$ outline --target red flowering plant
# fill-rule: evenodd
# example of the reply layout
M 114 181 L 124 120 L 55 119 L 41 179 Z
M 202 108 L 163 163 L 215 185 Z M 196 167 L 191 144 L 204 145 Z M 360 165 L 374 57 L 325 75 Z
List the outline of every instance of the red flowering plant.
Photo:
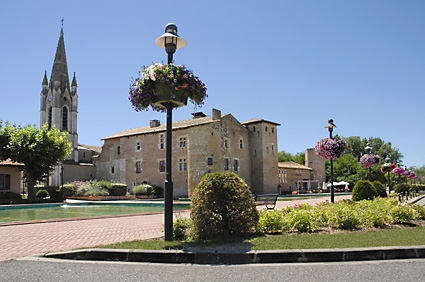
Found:
M 364 154 L 364 155 L 360 157 L 360 164 L 365 168 L 369 168 L 376 164 L 379 164 L 380 160 L 380 156 L 379 155 L 369 154 Z
M 384 163 L 381 168 L 381 171 L 382 173 L 386 173 L 392 171 L 396 168 L 396 165 L 394 163 L 390 162 L 386 163 Z
M 204 104 L 204 101 L 207 96 L 205 84 L 196 76 L 194 74 L 192 70 L 187 69 L 185 65 L 163 64 L 157 63 L 147 67 L 143 67 L 141 71 L 141 76 L 132 83 L 130 87 L 129 99 L 136 111 L 148 110 L 150 105 L 154 111 L 164 111 L 165 109 L 159 105 L 155 104 L 157 95 L 161 94 L 158 90 L 158 85 L 163 85 L 168 87 L 172 93 L 169 93 L 172 100 L 178 91 L 183 92 L 186 97 L 194 104 L 200 106 Z
M 346 141 L 342 139 L 338 136 L 333 137 L 335 138 L 329 138 L 321 139 L 317 144 L 315 147 L 316 154 L 326 159 L 330 159 L 334 160 L 340 158 L 345 152 L 345 151 L 348 147 L 348 145 Z

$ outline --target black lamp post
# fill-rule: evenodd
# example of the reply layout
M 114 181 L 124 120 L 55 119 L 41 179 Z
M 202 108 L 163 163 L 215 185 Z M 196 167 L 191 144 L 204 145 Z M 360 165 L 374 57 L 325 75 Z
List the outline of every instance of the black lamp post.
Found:
M 369 154 L 370 156 L 372 148 L 372 146 L 371 148 L 370 143 L 367 143 L 367 147 L 366 145 L 365 149 L 368 155 Z M 371 167 L 369 167 L 369 180 L 371 180 Z
M 333 174 L 333 160 L 331 157 L 330 161 L 331 179 L 330 178 L 331 183 L 331 187 L 330 191 L 331 197 L 331 203 L 334 203 L 334 191 Z M 333 138 L 332 133 L 334 128 L 336 128 L 336 126 L 333 122 L 333 119 L 329 119 L 328 122 L 328 123 L 325 127 L 326 129 L 327 127 L 329 132 L 329 136 L 332 140 Z
M 65 165 L 61 164 L 61 184 L 62 200 L 66 199 L 64 197 L 63 183 L 64 185 L 64 166 Z
M 388 169 L 387 176 L 388 174 L 388 193 L 390 196 L 391 190 L 391 184 L 390 175 L 391 169 Z M 391 167 L 390 165 L 391 159 L 389 155 L 387 155 L 385 159 L 385 163 L 390 167 Z
M 173 232 L 172 228 L 173 222 L 173 193 L 172 170 L 172 112 L 174 105 L 172 102 L 164 102 L 163 104 L 166 108 L 167 117 L 166 128 L 166 176 L 164 197 L 165 195 L 164 204 L 164 219 L 165 241 L 173 241 Z M 168 56 L 168 64 L 173 63 L 173 55 L 177 49 L 183 48 L 186 44 L 185 40 L 179 37 L 177 33 L 177 25 L 170 23 L 166 25 L 164 34 L 157 38 L 155 42 L 157 46 L 164 48 Z

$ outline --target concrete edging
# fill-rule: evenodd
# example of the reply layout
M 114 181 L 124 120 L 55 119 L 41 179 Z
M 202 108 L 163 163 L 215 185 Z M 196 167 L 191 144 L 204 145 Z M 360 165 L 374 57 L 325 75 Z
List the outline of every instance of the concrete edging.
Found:
M 219 251 L 208 251 L 188 252 L 180 250 L 160 250 L 162 251 L 148 250 L 110 249 L 85 249 L 72 251 L 48 253 L 42 256 L 48 258 L 75 260 L 104 261 L 140 262 L 163 263 L 180 263 L 203 264 L 240 264 L 263 263 L 295 263 L 351 261 L 383 260 L 400 259 L 412 259 L 425 258 L 425 246 L 409 246 L 401 247 L 396 247 L 353 248 L 341 249 L 310 249 L 258 251 L 239 252 Z

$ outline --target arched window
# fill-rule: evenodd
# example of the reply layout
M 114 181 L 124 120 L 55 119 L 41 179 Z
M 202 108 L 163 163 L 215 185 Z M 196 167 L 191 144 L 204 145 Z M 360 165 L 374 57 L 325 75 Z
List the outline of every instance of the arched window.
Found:
M 67 107 L 64 106 L 63 108 L 62 115 L 62 130 L 67 131 L 68 129 L 68 111 Z
M 49 107 L 48 114 L 48 128 L 51 129 L 52 125 L 52 107 Z

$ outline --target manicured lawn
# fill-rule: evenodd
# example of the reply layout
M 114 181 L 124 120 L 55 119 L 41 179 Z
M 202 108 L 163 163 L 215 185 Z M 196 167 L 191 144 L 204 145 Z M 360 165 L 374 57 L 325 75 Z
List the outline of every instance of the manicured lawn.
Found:
M 166 242 L 162 240 L 134 241 L 98 247 L 104 248 L 123 249 L 148 249 L 152 250 L 171 249 L 180 249 L 191 250 L 196 249 L 227 250 L 231 249 L 238 250 L 267 250 L 290 249 L 342 248 L 368 247 L 389 246 L 402 246 L 425 245 L 425 226 L 417 226 L 415 227 L 395 225 L 390 229 L 379 229 L 355 231 L 320 232 L 316 233 L 287 234 L 279 235 L 269 235 L 240 239 L 236 239 L 202 242 Z

